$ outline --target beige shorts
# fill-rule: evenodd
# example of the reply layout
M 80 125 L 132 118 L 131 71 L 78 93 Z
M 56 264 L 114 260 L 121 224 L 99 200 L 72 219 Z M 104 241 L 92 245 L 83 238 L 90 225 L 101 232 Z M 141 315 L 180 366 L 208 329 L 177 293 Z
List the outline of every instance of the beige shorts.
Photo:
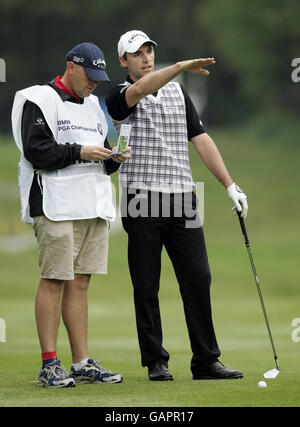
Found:
M 52 221 L 43 215 L 35 217 L 33 226 L 38 245 L 39 260 L 39 264 L 41 272 L 41 278 L 47 279 L 68 280 L 74 280 L 74 274 L 107 274 L 108 238 L 108 225 L 106 220 L 100 218 L 72 221 Z

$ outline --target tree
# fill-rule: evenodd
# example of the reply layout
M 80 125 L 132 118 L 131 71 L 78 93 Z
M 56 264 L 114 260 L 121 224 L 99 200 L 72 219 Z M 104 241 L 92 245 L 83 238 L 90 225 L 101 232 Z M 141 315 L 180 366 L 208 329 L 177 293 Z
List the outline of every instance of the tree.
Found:
M 299 46 L 300 42 L 300 28 L 298 20 L 300 13 L 300 3 L 296 0 L 290 0 L 286 2 L 279 0 L 252 0 L 251 2 L 239 0 L 231 0 L 227 2 L 221 0 L 207 1 L 198 7 L 197 20 L 197 25 L 205 31 L 216 52 L 216 57 L 226 64 L 226 70 L 234 76 L 236 81 L 235 88 L 243 97 L 244 101 L 248 103 L 253 110 L 259 111 L 269 108 L 287 108 L 293 110 L 300 104 L 300 90 L 295 88 L 291 80 L 291 62 L 293 58 L 300 56 Z

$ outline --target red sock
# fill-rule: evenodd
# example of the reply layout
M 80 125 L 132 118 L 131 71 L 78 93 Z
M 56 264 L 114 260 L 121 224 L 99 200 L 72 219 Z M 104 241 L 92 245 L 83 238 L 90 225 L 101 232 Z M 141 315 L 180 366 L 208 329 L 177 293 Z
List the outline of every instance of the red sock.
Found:
M 48 363 L 54 359 L 57 359 L 57 356 L 56 351 L 52 351 L 54 352 L 42 352 L 42 356 L 43 366 L 47 365 Z

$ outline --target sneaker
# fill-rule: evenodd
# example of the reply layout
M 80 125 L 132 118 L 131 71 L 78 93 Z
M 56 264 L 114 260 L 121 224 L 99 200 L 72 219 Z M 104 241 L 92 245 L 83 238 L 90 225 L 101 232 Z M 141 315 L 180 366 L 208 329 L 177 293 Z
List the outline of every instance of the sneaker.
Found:
M 100 365 L 101 362 L 92 359 L 88 359 L 87 364 L 81 369 L 77 371 L 72 366 L 71 369 L 70 376 L 74 379 L 76 384 L 87 384 L 96 383 L 105 384 L 120 383 L 124 380 L 121 375 L 117 373 L 113 373 L 108 369 L 105 368 Z
M 60 360 L 55 360 L 50 363 L 40 370 L 40 373 L 36 382 L 36 386 L 45 387 L 55 387 L 59 388 L 66 387 L 74 387 L 75 383 L 74 379 L 70 377 L 62 366 Z

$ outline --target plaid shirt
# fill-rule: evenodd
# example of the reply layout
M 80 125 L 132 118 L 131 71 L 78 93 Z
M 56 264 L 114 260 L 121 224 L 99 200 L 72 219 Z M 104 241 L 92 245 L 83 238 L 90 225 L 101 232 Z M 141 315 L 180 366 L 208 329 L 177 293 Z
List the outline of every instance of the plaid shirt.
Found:
M 121 123 L 128 123 L 132 125 L 132 130 L 130 140 L 132 158 L 122 164 L 120 171 L 120 184 L 123 188 L 130 187 L 163 192 L 181 192 L 192 191 L 195 186 L 192 177 L 188 153 L 188 139 L 185 103 L 183 94 L 179 84 L 171 81 L 158 91 L 157 96 L 149 95 L 140 100 L 135 109 L 125 121 L 112 121 L 118 134 Z M 125 81 L 124 88 L 128 87 L 130 83 Z

